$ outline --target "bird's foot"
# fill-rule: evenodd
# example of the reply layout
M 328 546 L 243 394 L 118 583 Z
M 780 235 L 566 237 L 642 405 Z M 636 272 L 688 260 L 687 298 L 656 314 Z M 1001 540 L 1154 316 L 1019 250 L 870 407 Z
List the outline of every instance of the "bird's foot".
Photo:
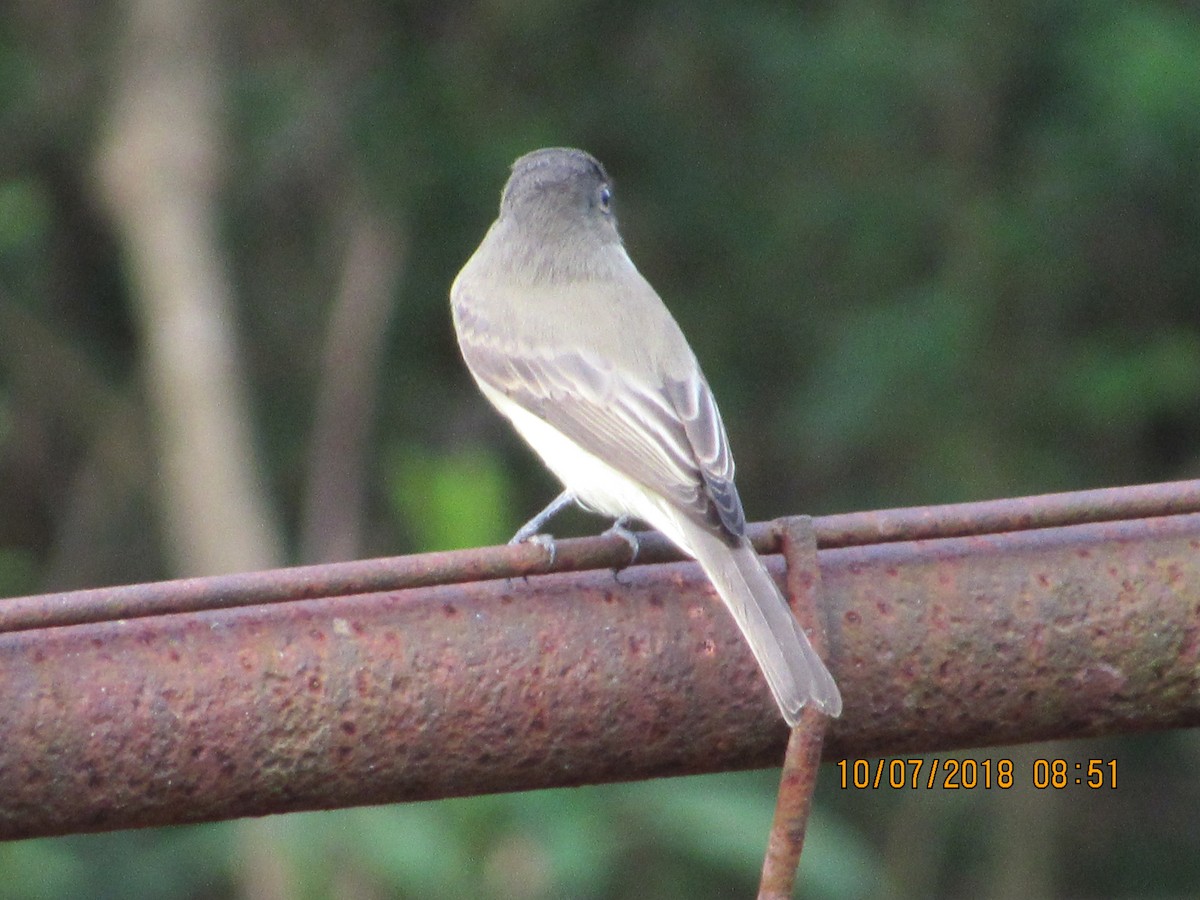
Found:
M 616 520 L 610 528 L 603 532 L 601 536 L 613 535 L 622 539 L 630 548 L 630 558 L 625 564 L 613 567 L 614 577 L 622 570 L 634 564 L 639 553 L 640 543 L 637 533 L 626 527 L 631 518 L 623 516 Z
M 542 533 L 537 533 L 535 528 L 526 533 L 528 525 L 517 532 L 507 544 L 511 546 L 523 543 L 530 543 L 541 547 L 546 550 L 549 556 L 549 565 L 553 566 L 556 560 L 557 546 L 553 535 Z M 532 521 L 529 525 L 535 525 Z

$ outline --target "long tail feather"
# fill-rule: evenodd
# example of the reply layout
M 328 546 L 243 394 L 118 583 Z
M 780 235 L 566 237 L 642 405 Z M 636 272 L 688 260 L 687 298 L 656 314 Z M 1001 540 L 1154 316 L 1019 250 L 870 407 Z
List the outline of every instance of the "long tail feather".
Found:
M 841 695 L 832 677 L 791 612 L 776 584 L 747 539 L 735 548 L 691 521 L 681 520 L 680 524 L 688 543 L 688 549 L 701 565 L 732 614 L 749 645 L 787 722 L 794 727 L 803 707 L 810 701 L 828 715 L 837 717 L 842 709 Z

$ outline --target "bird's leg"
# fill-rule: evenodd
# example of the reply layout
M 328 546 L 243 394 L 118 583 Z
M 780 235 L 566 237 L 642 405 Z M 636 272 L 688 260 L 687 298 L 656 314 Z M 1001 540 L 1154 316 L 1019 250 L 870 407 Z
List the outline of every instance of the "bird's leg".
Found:
M 551 503 L 519 529 L 508 543 L 513 545 L 528 541 L 535 543 L 547 549 L 549 553 L 552 566 L 556 555 L 554 540 L 552 535 L 540 533 L 541 528 L 552 518 L 566 506 L 575 501 L 573 495 L 568 491 L 562 491 Z

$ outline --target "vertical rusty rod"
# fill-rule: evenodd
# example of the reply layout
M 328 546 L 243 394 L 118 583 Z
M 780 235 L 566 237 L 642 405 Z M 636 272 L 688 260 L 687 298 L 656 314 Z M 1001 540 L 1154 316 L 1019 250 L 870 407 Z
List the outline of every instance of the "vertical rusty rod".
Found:
M 802 711 L 801 720 L 791 731 L 782 766 L 779 791 L 760 881 L 759 900 L 784 900 L 792 896 L 817 779 L 824 736 L 829 721 L 823 713 L 810 706 Z M 827 645 L 820 598 L 820 569 L 818 563 L 817 543 L 812 521 L 809 517 L 793 517 L 786 521 L 782 530 L 782 546 L 786 567 L 787 593 L 795 615 L 810 637 L 814 648 L 823 659 L 827 658 Z

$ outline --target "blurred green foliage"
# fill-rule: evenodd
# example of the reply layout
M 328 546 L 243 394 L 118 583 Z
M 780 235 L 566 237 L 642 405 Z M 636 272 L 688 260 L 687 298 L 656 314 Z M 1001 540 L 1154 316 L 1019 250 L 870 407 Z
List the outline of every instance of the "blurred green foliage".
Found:
M 447 286 L 491 221 L 510 160 L 535 146 L 569 143 L 596 152 L 613 173 L 629 252 L 676 313 L 715 387 L 737 455 L 743 498 L 753 518 L 958 500 L 1196 476 L 1200 439 L 1200 15 L 1189 4 L 1098 2 L 768 3 L 379 3 L 226 6 L 221 55 L 227 145 L 220 211 L 268 479 L 284 522 L 298 521 L 320 346 L 338 273 L 346 198 L 364 198 L 406 234 L 404 278 L 396 294 L 372 450 L 367 555 L 499 542 L 558 489 L 478 397 L 458 359 L 447 314 Z M 146 478 L 110 478 L 115 515 L 80 514 L 100 428 L 96 396 L 146 421 L 128 285 L 113 229 L 96 205 L 91 157 L 110 88 L 120 6 L 15 2 L 0 11 L 0 449 L 0 594 L 170 575 L 154 541 L 155 509 Z M 286 817 L 264 832 L 234 824 L 0 845 L 0 898 L 238 896 L 249 842 L 280 860 L 296 897 L 719 897 L 751 894 L 769 822 L 774 777 L 764 773 Z M 990 822 L 1015 815 L 1002 797 L 848 795 L 823 785 L 803 870 L 810 897 L 976 895 L 1022 859 L 995 859 Z M 1197 756 L 1188 736 L 1104 742 L 1138 788 L 1034 807 L 1055 851 L 1047 888 L 1057 895 L 1195 895 L 1200 868 L 1183 841 L 1199 827 L 1197 789 L 1179 776 Z M 895 849 L 923 822 L 919 860 Z M 71 360 L 68 376 L 55 380 L 46 360 Z
M 414 550 L 442 550 L 488 545 L 508 530 L 506 513 L 511 507 L 509 496 L 511 481 L 495 455 L 486 453 L 479 447 L 453 449 L 433 454 L 421 448 L 397 448 L 389 468 L 391 505 L 408 525 Z

